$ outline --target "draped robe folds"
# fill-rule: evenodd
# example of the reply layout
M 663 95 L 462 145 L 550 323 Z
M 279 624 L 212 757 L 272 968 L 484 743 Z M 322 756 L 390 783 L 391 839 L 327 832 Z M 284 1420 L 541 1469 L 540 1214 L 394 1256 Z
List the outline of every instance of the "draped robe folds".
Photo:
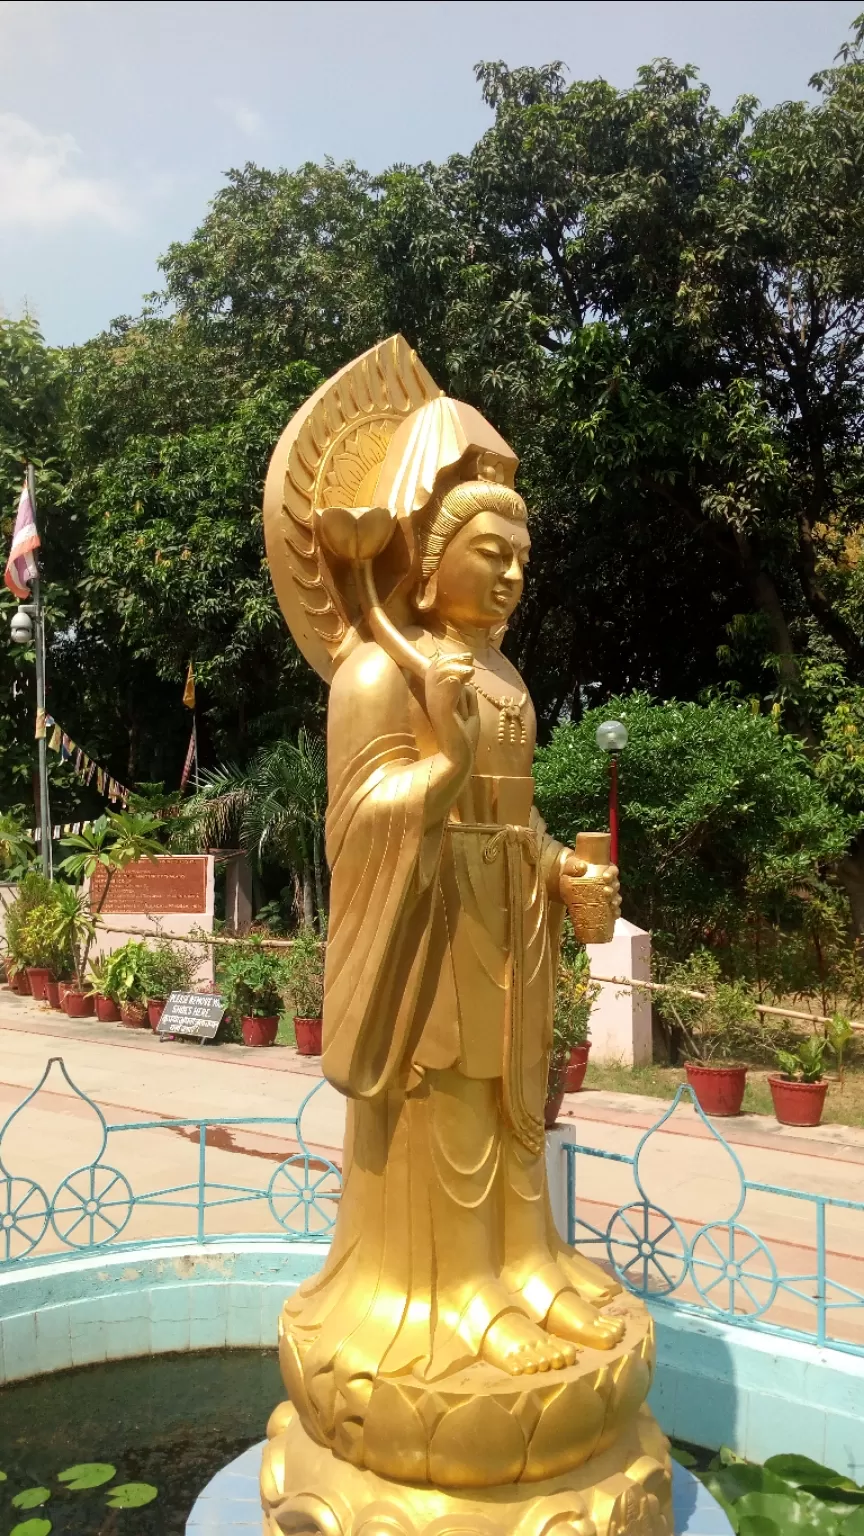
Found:
M 531 1162 L 543 1157 L 543 1103 L 561 908 L 557 899 L 557 869 L 564 849 L 548 835 L 534 808 L 531 777 L 475 775 L 446 818 L 429 809 L 434 749 L 414 684 L 374 645 L 364 646 L 344 663 L 334 683 L 329 726 L 330 796 L 326 850 L 332 873 L 324 1011 L 324 1073 L 348 1098 L 343 1192 L 332 1246 L 324 1268 L 286 1302 L 284 1324 L 300 1356 L 305 1389 L 315 1393 L 318 1413 L 328 1392 L 350 1393 L 352 1380 L 411 1372 L 431 1378 L 472 1361 L 448 1336 L 436 1305 L 436 1249 L 440 1238 L 430 1191 L 451 1169 L 464 1206 L 502 1199 L 502 1136 L 514 1138 Z M 494 1107 L 489 1135 L 482 1131 L 472 1166 L 457 1166 L 446 1130 L 452 1106 L 435 1086 L 448 1071 L 473 1081 Z M 494 743 L 498 712 L 480 709 L 480 745 Z M 355 678 L 371 666 L 380 681 L 364 706 Z M 492 1273 L 503 1264 L 501 1252 L 491 1255 Z

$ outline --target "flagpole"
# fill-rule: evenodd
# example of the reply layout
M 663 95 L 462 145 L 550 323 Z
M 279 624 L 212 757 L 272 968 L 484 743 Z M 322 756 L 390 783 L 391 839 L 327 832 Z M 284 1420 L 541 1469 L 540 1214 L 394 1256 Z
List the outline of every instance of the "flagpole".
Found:
M 53 879 L 52 855 L 48 785 L 47 744 L 46 733 L 44 729 L 38 740 L 39 806 L 42 866 L 46 878 Z M 45 646 L 44 613 L 40 579 L 37 573 L 31 585 L 35 622 L 36 660 L 36 698 L 37 720 L 44 723 L 45 711 Z M 27 465 L 27 484 L 34 520 L 36 515 L 35 472 L 32 464 Z

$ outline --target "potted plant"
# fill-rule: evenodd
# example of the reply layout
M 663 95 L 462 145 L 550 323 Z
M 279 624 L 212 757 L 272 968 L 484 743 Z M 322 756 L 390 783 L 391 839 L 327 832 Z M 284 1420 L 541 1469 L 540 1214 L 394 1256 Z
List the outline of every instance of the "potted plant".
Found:
M 780 1073 L 769 1075 L 768 1079 L 777 1120 L 780 1124 L 803 1127 L 814 1127 L 820 1124 L 828 1085 L 823 1073 L 824 1053 L 830 1047 L 827 1039 L 814 1035 L 803 1041 L 795 1051 L 778 1050 L 776 1054 L 777 1065 L 782 1069 Z
M 687 1080 L 704 1112 L 715 1117 L 730 1117 L 740 1114 L 746 1083 L 747 1068 L 740 1060 L 759 1029 L 753 995 L 745 983 L 722 981 L 717 958 L 705 951 L 699 951 L 687 960 L 668 967 L 659 1006 L 677 1025 L 684 1044 Z
M 121 1016 L 115 993 L 115 987 L 117 967 L 114 962 L 114 952 L 90 961 L 90 971 L 89 986 L 94 998 L 96 1017 L 101 1022 L 120 1022 Z
M 149 957 L 146 942 L 137 940 L 130 940 L 113 952 L 111 958 L 113 967 L 111 977 L 112 993 L 118 1003 L 123 1024 L 133 1028 L 149 1028 L 146 1000 L 146 988 L 147 968 Z
M 304 927 L 297 934 L 292 943 L 287 964 L 287 979 L 294 1012 L 294 1028 L 298 1053 L 307 1056 L 319 1056 L 322 1051 L 322 1014 L 323 1008 L 325 952 L 324 945 L 312 928 Z
M 220 959 L 220 988 L 225 998 L 227 1008 L 235 1021 L 239 1019 L 244 1043 L 249 1046 L 270 1046 L 275 1041 L 287 980 L 285 961 L 276 953 L 266 949 L 260 938 L 252 938 L 226 946 Z
M 188 991 L 192 989 L 197 968 L 197 961 L 193 951 L 164 937 L 160 937 L 153 949 L 148 950 L 143 970 L 143 984 L 149 1023 L 153 1031 L 157 1029 L 167 998 L 172 991 Z
M 5 916 L 5 931 L 10 963 L 8 974 L 10 987 L 21 995 L 29 995 L 31 990 L 25 967 L 28 963 L 24 930 L 28 916 L 33 910 L 52 901 L 52 884 L 40 871 L 31 870 L 20 880 L 15 898 L 8 906 Z
M 566 1063 L 564 1071 L 564 1093 L 580 1092 L 585 1077 L 590 1049 L 589 1030 L 590 1013 L 599 991 L 599 985 L 591 981 L 588 956 L 584 947 L 579 945 L 571 933 L 566 933 L 563 941 L 557 977 L 553 1022 L 553 1052 L 566 1053 Z
M 545 1129 L 553 1129 L 560 1113 L 566 1089 L 566 1080 L 569 1057 L 569 1047 L 556 1047 L 553 1042 L 553 1048 L 550 1057 L 544 1113 Z
M 66 979 L 72 971 L 73 957 L 67 940 L 57 935 L 57 902 L 53 895 L 51 900 L 32 908 L 22 925 L 20 940 L 32 997 L 59 1007 L 59 978 Z
M 91 1017 L 94 1012 L 94 999 L 85 982 L 88 955 L 96 930 L 96 922 L 90 911 L 86 896 L 71 886 L 58 882 L 54 888 L 53 931 L 55 940 L 72 958 L 73 981 L 61 991 L 62 1004 L 69 1018 Z

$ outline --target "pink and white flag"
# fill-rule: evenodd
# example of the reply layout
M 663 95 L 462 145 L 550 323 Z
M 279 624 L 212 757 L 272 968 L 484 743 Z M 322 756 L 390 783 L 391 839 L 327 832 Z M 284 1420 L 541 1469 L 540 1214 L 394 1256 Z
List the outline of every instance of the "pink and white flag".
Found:
M 5 571 L 5 585 L 20 601 L 30 597 L 29 583 L 37 577 L 39 572 L 32 552 L 40 547 L 40 540 L 36 526 L 34 513 L 26 481 L 19 502 L 11 548 Z

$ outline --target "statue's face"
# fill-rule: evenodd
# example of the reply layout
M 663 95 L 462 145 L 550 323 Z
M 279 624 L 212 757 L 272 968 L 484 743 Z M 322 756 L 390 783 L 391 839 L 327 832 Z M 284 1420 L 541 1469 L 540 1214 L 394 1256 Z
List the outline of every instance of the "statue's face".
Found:
M 480 511 L 464 524 L 447 544 L 438 567 L 434 610 L 441 618 L 457 625 L 489 629 L 506 621 L 518 605 L 524 585 L 524 568 L 530 552 L 530 539 L 526 525 L 491 511 Z

